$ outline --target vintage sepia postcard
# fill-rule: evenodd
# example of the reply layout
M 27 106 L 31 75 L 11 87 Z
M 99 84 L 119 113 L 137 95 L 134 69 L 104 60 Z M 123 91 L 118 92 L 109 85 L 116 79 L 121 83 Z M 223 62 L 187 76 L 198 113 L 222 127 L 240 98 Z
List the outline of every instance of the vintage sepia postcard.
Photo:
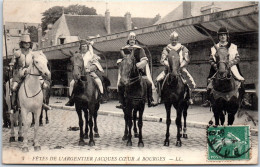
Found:
M 132 165 L 136 164 L 157 165 L 237 165 L 254 165 L 258 163 L 258 62 L 259 10 L 258 1 L 127 1 L 47 0 L 3 0 L 3 85 L 2 164 L 53 164 Z

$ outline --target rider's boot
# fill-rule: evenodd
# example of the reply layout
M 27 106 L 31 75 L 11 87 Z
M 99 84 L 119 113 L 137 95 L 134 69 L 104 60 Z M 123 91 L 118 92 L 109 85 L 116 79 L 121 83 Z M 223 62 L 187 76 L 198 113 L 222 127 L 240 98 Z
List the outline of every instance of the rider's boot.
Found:
M 154 102 L 152 95 L 152 85 L 148 79 L 146 79 L 147 83 L 147 93 L 148 107 L 153 107 L 158 105 Z
M 210 101 L 209 98 L 210 100 L 210 95 L 211 89 L 209 88 L 207 88 L 206 97 L 206 101 L 200 106 L 205 107 L 210 107 Z
M 192 89 L 189 89 L 189 104 L 192 105 L 193 104 L 192 93 L 193 92 Z
M 42 105 L 43 109 L 47 110 L 51 110 L 52 108 L 46 104 L 44 102 Z
M 252 105 L 248 100 L 249 98 L 247 94 L 246 95 L 245 90 L 244 81 L 241 81 L 240 91 L 242 102 L 243 105 L 249 107 L 253 106 Z
M 69 101 L 64 105 L 66 106 L 73 106 L 75 102 L 74 97 L 74 86 L 72 92 L 72 93 L 70 97 L 69 96 Z

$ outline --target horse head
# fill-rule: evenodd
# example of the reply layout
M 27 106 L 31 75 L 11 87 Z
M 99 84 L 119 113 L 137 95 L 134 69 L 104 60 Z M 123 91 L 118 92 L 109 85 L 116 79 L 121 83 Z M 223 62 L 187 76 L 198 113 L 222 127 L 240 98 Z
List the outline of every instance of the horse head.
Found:
M 229 60 L 229 56 L 228 49 L 225 47 L 219 47 L 215 45 L 216 52 L 215 56 L 217 65 L 218 73 L 220 78 L 228 78 L 226 77 L 230 78 L 231 73 L 230 72 L 230 68 L 228 64 Z
M 139 75 L 138 70 L 136 65 L 136 61 L 134 56 L 125 56 L 121 62 L 120 65 L 119 69 L 120 71 L 121 77 L 120 82 L 124 84 L 125 85 L 129 85 L 133 82 L 132 81 L 139 78 Z
M 73 76 L 74 80 L 78 80 L 82 78 L 81 77 L 84 72 L 84 62 L 82 56 L 79 54 L 74 54 L 70 59 L 72 63 L 73 67 Z
M 169 70 L 170 78 L 172 78 L 176 79 L 180 72 L 180 56 L 175 50 L 171 50 L 169 54 L 168 54 Z
M 51 74 L 48 68 L 48 61 L 46 57 L 43 53 L 42 51 L 33 51 L 32 54 L 32 63 L 30 67 L 29 68 L 30 72 L 33 72 L 33 69 L 36 69 L 38 73 L 38 74 L 34 72 L 37 75 L 41 75 L 42 77 L 47 79 L 50 80 L 51 76 Z

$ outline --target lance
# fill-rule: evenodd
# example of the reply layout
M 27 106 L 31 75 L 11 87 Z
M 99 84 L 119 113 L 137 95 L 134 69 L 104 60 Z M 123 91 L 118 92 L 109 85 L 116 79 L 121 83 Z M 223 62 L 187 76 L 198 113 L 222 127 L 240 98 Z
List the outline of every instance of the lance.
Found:
M 7 39 L 5 25 L 4 26 L 4 34 L 5 42 L 5 46 L 6 60 L 8 60 L 7 44 Z M 9 69 L 10 71 L 8 71 L 8 76 L 9 90 L 9 94 L 11 97 L 11 88 L 10 81 L 10 77 L 9 72 L 10 74 L 11 69 Z M 10 103 L 12 109 L 12 100 L 10 97 Z

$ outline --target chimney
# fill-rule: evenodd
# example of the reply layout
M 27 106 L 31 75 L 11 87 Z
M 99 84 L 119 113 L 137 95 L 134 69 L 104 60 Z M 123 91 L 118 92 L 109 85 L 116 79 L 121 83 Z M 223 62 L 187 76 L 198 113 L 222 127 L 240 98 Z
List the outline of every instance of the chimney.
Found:
M 131 30 L 132 28 L 132 23 L 131 16 L 130 12 L 127 12 L 125 15 L 125 24 L 126 30 Z
M 188 18 L 192 16 L 191 13 L 191 3 L 193 2 L 188 1 L 184 1 L 183 4 L 183 18 Z
M 111 33 L 110 22 L 110 14 L 109 10 L 106 10 L 105 15 L 105 27 L 108 35 L 109 34 Z
M 40 23 L 38 26 L 38 44 L 39 48 L 42 48 L 42 28 Z

